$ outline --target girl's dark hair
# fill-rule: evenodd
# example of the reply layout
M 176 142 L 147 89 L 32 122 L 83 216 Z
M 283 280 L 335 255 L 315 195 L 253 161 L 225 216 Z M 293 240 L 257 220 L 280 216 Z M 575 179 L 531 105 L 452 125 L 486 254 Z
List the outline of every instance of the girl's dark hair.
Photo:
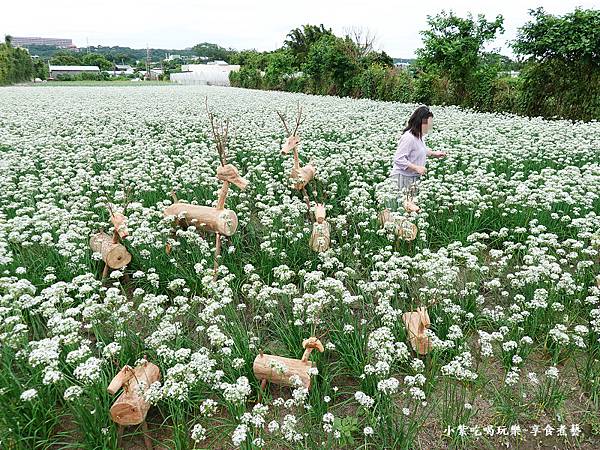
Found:
M 410 130 L 413 135 L 418 138 L 422 138 L 422 125 L 429 117 L 433 117 L 433 114 L 428 106 L 422 105 L 417 108 L 412 114 L 408 121 L 407 127 L 403 130 L 403 133 Z

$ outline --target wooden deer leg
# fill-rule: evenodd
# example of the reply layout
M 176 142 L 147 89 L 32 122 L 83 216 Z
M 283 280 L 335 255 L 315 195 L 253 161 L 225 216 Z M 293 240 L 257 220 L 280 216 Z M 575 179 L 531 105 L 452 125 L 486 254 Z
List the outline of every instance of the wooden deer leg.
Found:
M 308 217 L 310 221 L 310 218 L 311 206 L 308 194 L 306 188 L 303 188 L 302 190 L 305 202 L 306 202 L 308 211 L 307 213 L 309 217 Z
M 178 225 L 178 219 L 175 219 L 172 225 L 171 235 L 170 236 L 174 239 L 176 239 L 177 234 L 176 233 Z M 169 242 L 167 242 L 165 248 L 166 254 L 169 255 L 171 254 L 172 246 Z
M 122 278 L 125 290 L 129 299 L 131 300 L 133 296 L 133 293 L 131 283 L 131 279 L 128 273 L 125 273 Z
M 105 262 L 104 267 L 102 274 L 102 277 L 103 279 L 107 277 L 109 272 L 109 266 Z
M 213 279 L 215 280 L 217 279 L 219 264 L 218 259 L 221 253 L 221 244 L 220 233 L 216 232 L 216 244 L 214 260 L 214 275 Z
M 146 421 L 144 420 L 142 423 L 142 428 L 144 436 L 144 442 L 147 450 L 153 450 L 153 445 L 149 435 L 148 426 Z
M 265 390 L 267 385 L 267 379 L 262 379 L 261 381 L 261 385 L 260 390 L 258 394 L 258 403 L 262 403 L 262 394 Z

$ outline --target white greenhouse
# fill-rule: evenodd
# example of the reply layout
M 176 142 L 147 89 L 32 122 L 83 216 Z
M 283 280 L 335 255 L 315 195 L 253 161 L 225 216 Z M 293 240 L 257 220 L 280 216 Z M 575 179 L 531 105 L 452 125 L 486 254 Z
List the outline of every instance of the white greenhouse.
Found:
M 209 85 L 226 86 L 230 86 L 229 78 L 229 74 L 233 71 L 239 70 L 240 66 L 238 65 L 219 65 L 197 64 L 183 65 L 182 68 L 183 72 L 170 74 L 170 81 L 175 83 L 182 84 Z

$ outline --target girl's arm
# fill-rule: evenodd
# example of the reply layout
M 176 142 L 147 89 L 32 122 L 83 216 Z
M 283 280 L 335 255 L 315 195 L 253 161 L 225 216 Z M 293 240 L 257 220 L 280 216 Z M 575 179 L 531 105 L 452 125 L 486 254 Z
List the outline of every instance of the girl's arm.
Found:
M 441 158 L 446 156 L 446 153 L 442 151 L 434 151 L 428 147 L 427 148 L 427 156 L 438 157 L 436 158 Z

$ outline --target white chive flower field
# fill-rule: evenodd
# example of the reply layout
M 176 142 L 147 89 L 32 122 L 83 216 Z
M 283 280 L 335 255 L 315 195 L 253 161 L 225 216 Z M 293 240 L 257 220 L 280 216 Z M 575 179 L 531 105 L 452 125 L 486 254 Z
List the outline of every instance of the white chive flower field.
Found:
M 109 86 L 18 86 L 0 89 L 0 447 L 8 449 L 59 448 L 101 449 L 144 448 L 144 436 L 158 449 L 298 449 L 527 448 L 598 448 L 600 441 L 600 122 L 579 123 L 432 106 L 435 126 L 425 139 L 430 148 L 447 152 L 446 159 L 429 159 L 418 193 L 419 212 L 392 211 L 392 217 L 413 223 L 419 231 L 412 242 L 398 237 L 393 223 L 382 226 L 377 216 L 397 194 L 388 176 L 397 141 L 407 120 L 417 105 L 202 86 Z M 249 183 L 245 189 L 230 185 L 225 206 L 238 216 L 237 231 L 230 236 L 215 234 L 197 222 L 182 225 L 163 213 L 175 200 L 214 208 L 223 182 L 215 176 L 220 161 L 206 107 L 221 125 L 228 121 L 227 159 Z M 147 406 L 147 434 L 138 423 L 121 429 L 111 418 L 111 406 L 124 391 L 111 395 L 106 388 L 124 366 L 148 368 L 153 363 L 160 371 L 159 380 L 136 379 L 137 389 L 126 391 Z M 302 360 L 304 341 L 312 336 L 323 344 L 308 357 L 310 387 L 293 378 L 288 385 L 256 377 L 253 364 L 260 355 Z M 101 230 L 111 234 L 113 213 L 125 215 L 127 231 L 121 241 L 132 260 L 121 268 L 104 271 L 103 254 L 90 248 L 90 238 Z M 302 108 L 298 153 L 302 167 L 310 163 L 317 169 L 304 194 L 290 185 L 293 155 L 280 152 L 287 135 L 277 112 L 286 112 L 291 125 L 299 104 Z M 430 324 L 424 331 L 430 347 L 424 355 L 415 351 L 402 315 L 426 307 Z M 314 251 L 310 244 L 316 203 L 323 203 L 331 233 L 327 251 Z M 286 364 L 274 363 L 267 369 L 276 377 L 286 373 Z

